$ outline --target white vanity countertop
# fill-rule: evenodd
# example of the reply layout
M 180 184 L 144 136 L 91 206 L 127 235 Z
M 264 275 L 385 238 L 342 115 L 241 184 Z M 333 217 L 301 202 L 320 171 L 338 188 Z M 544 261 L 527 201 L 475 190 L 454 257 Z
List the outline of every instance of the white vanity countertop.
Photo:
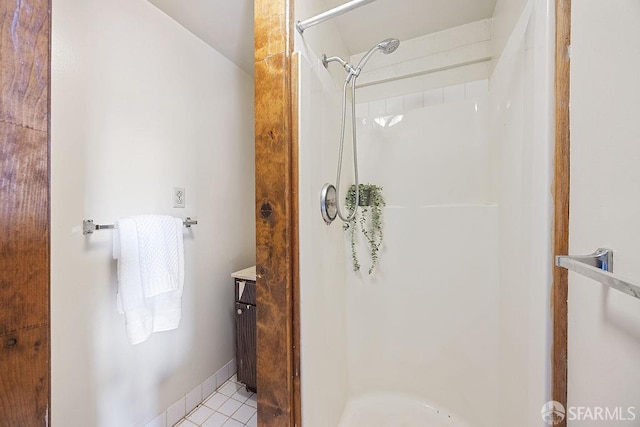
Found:
M 256 267 L 254 264 L 254 266 L 235 272 L 231 274 L 231 277 L 238 279 L 254 281 L 256 281 Z

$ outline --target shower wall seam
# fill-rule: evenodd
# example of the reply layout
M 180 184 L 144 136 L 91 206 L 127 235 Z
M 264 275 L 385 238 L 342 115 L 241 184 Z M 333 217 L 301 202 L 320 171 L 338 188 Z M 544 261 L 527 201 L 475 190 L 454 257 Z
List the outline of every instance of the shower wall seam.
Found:
M 356 86 L 356 88 L 362 88 L 395 81 L 437 73 L 451 70 L 468 66 L 492 61 L 494 59 L 491 57 L 484 57 L 479 59 L 448 66 L 441 67 L 413 73 L 400 75 L 396 77 L 387 78 L 364 83 Z

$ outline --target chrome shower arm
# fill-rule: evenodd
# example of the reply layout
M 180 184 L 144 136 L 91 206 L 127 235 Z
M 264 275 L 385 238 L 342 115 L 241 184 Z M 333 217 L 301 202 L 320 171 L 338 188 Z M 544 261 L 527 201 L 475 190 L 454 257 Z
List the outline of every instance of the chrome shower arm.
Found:
M 343 67 L 348 74 L 346 81 L 350 82 L 353 77 L 357 77 L 360 73 L 359 69 L 355 68 L 341 58 L 336 56 L 327 57 L 324 53 L 321 58 L 323 64 L 325 68 L 328 68 L 328 64 L 331 62 L 339 62 Z
M 352 66 L 341 58 L 336 56 L 328 57 L 324 54 L 323 54 L 321 58 L 324 67 L 328 69 L 328 64 L 331 62 L 339 62 L 348 73 L 353 73 L 355 70 Z

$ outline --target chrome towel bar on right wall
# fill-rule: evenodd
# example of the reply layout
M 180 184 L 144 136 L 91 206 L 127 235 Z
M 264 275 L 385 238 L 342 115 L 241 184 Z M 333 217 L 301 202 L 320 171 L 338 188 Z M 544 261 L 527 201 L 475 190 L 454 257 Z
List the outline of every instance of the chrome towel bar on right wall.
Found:
M 556 265 L 578 273 L 592 279 L 626 294 L 640 299 L 640 286 L 633 284 L 627 279 L 613 274 L 613 253 L 612 249 L 600 248 L 593 253 L 588 255 L 570 256 L 571 255 L 556 256 Z

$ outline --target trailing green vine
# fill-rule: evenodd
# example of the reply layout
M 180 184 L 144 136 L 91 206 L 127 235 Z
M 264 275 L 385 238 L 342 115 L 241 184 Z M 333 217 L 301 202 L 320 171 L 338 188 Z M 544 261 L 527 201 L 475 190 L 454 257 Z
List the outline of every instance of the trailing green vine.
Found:
M 371 259 L 371 265 L 368 272 L 371 276 L 378 261 L 380 247 L 383 241 L 383 236 L 382 215 L 383 209 L 386 204 L 382 196 L 382 187 L 371 184 L 359 184 L 360 202 L 358 211 L 352 220 L 344 224 L 343 229 L 349 233 L 353 265 L 353 271 L 359 271 L 361 266 L 357 255 L 356 244 L 356 232 L 358 228 L 367 241 Z M 350 213 L 355 209 L 355 186 L 351 185 L 346 197 L 346 206 Z

